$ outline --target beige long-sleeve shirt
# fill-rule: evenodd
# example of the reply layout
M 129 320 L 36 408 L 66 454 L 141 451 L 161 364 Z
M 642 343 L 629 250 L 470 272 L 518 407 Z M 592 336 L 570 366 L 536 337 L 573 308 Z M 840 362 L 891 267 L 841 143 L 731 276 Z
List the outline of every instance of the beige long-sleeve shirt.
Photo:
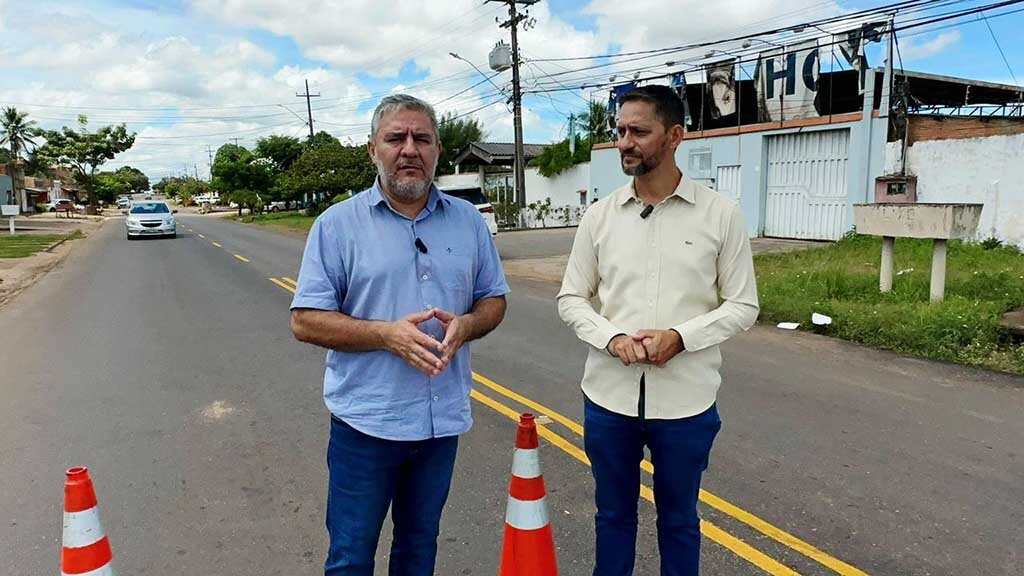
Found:
M 613 412 L 637 416 L 641 374 L 645 374 L 645 417 L 659 419 L 674 419 L 700 414 L 714 403 L 721 380 L 719 343 L 754 325 L 759 308 L 751 251 L 742 212 L 735 203 L 683 175 L 674 193 L 656 206 L 647 219 L 641 219 L 642 206 L 631 183 L 590 206 L 580 223 L 558 297 L 559 315 L 590 347 L 581 387 L 589 399 Z M 632 334 L 639 329 L 674 329 L 681 335 L 686 349 L 661 368 L 647 364 L 624 365 L 606 350 L 611 339 L 620 334 Z M 589 300 L 597 295 L 601 308 L 596 311 Z

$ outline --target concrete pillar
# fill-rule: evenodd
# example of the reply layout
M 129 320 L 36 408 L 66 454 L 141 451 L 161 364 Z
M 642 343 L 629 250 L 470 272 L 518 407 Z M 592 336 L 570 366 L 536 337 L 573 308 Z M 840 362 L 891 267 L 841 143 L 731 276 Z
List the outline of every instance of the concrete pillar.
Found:
M 933 303 L 941 303 L 944 299 L 944 294 L 946 271 L 947 240 L 943 239 L 935 239 L 934 242 L 931 273 L 930 288 L 930 301 Z
M 891 292 L 893 284 L 894 256 L 894 246 L 895 238 L 887 236 L 882 239 L 882 250 L 880 276 L 880 291 L 883 293 Z

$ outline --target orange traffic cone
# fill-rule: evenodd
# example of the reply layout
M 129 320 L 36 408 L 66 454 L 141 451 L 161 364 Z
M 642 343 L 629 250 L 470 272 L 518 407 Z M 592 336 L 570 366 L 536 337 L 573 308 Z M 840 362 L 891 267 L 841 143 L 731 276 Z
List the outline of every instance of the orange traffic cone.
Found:
M 546 492 L 538 455 L 538 436 L 533 414 L 522 414 L 517 432 L 505 525 L 503 548 L 499 576 L 558 576 L 552 531 L 546 507 Z
M 116 576 L 112 563 L 112 551 L 108 540 L 102 528 L 98 512 L 97 499 L 86 467 L 74 467 L 66 472 L 61 571 L 62 576 L 80 575 L 93 576 Z

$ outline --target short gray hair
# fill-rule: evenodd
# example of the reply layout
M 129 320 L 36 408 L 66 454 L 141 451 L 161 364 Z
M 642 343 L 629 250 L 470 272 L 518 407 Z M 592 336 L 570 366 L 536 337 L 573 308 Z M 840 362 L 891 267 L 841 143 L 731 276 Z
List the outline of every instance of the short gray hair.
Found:
M 380 122 L 384 115 L 393 112 L 404 110 L 411 110 L 424 113 L 429 119 L 432 126 L 435 139 L 439 141 L 438 121 L 434 110 L 432 106 L 426 102 L 413 96 L 405 94 L 396 94 L 387 96 L 381 100 L 374 112 L 371 123 L 371 130 L 370 139 L 375 138 L 379 128 Z

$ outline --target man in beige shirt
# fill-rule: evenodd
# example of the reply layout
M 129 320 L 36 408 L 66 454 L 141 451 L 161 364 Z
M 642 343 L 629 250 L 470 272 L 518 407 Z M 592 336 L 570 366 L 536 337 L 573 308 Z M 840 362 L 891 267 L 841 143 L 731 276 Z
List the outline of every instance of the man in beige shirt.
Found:
M 759 308 L 751 253 L 744 220 L 738 205 L 686 177 L 675 164 L 675 151 L 683 139 L 684 103 L 666 86 L 643 86 L 621 97 L 617 128 L 621 164 L 633 181 L 591 206 L 580 223 L 558 298 L 559 315 L 590 348 L 582 383 L 585 400 L 585 447 L 596 483 L 596 549 L 595 576 L 630 576 L 634 569 L 640 465 L 646 445 L 651 453 L 658 518 L 658 536 L 662 576 L 699 574 L 700 529 L 696 506 L 702 472 L 706 469 L 712 442 L 721 425 L 715 402 L 721 379 L 719 344 L 754 324 Z M 601 303 L 597 312 L 589 301 L 596 295 Z

